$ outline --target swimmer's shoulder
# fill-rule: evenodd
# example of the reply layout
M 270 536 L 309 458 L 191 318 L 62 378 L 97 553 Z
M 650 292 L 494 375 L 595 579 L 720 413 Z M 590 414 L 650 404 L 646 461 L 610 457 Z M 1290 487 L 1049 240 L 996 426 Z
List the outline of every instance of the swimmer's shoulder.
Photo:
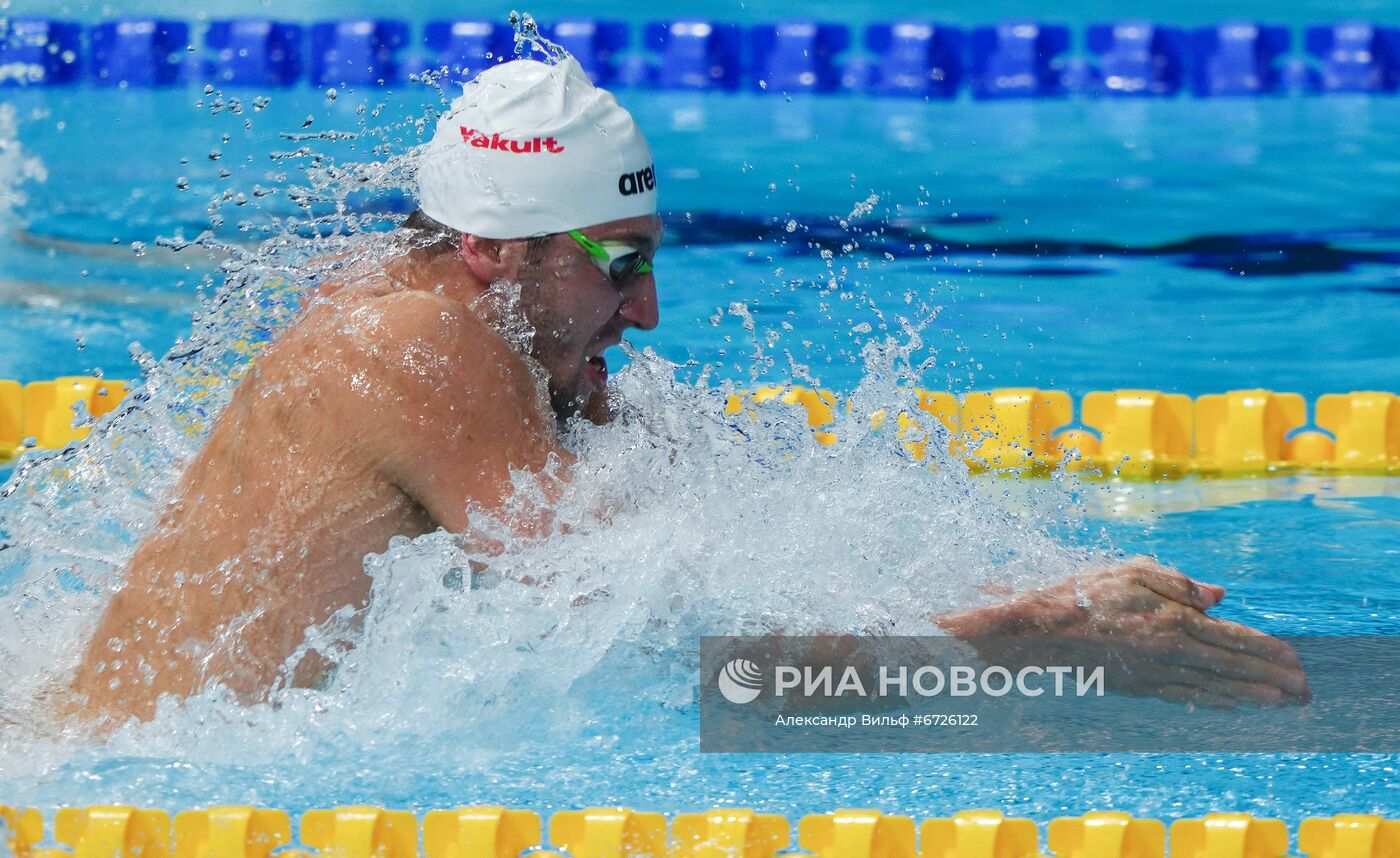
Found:
M 437 398 L 448 399 L 456 392 L 535 398 L 540 393 L 524 359 L 489 325 L 463 303 L 429 291 L 412 289 L 361 295 L 341 308 L 335 334 L 344 346 L 354 351 L 383 382 L 420 393 L 431 391 Z
M 469 308 L 457 300 L 427 290 L 411 289 L 379 295 L 366 302 L 375 312 L 382 313 L 383 331 L 390 341 L 409 347 L 420 346 L 430 348 L 433 354 L 445 358 L 470 359 L 474 362 L 488 358 L 497 363 L 512 365 L 522 363 L 520 355 L 509 346 L 500 334 Z
M 302 300 L 302 310 L 333 297 L 383 294 L 404 288 L 387 276 L 383 260 L 345 251 L 314 257 L 305 265 L 311 287 Z
M 367 319 L 356 348 L 363 350 L 367 380 L 351 391 L 353 410 L 347 409 L 339 425 L 354 426 L 354 444 L 368 455 L 378 472 L 424 508 L 434 521 L 457 533 L 466 528 L 464 512 L 471 503 L 497 504 L 509 493 L 511 469 L 541 470 L 559 450 L 544 385 L 531 373 L 525 361 L 496 331 L 460 302 L 429 292 L 414 290 L 390 294 L 365 302 L 360 311 Z

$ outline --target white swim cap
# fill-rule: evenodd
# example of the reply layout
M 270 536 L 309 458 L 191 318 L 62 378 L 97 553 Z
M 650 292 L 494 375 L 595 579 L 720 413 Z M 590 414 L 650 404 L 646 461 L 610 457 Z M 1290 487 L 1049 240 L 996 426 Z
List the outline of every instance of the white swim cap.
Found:
M 423 148 L 417 171 L 419 205 L 425 214 L 448 227 L 485 238 L 502 239 L 524 238 L 568 231 L 614 220 L 657 213 L 656 182 L 650 147 L 630 114 L 605 90 L 595 87 L 571 56 L 554 65 L 522 58 L 490 67 L 470 81 L 437 126 L 433 141 Z

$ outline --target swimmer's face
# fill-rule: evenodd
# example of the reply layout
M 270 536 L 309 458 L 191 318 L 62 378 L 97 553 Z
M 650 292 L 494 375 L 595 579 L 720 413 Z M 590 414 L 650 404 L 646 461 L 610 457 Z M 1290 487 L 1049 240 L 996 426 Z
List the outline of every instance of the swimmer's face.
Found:
M 658 301 L 653 273 L 633 275 L 617 285 L 597 267 L 589 253 L 567 233 L 549 237 L 539 258 L 525 263 L 520 272 L 522 310 L 535 332 L 531 354 L 547 372 L 552 407 L 561 419 L 580 413 L 591 404 L 600 406 L 608 378 L 604 352 L 619 342 L 630 327 L 649 331 L 658 324 Z M 660 243 L 663 232 L 659 216 L 645 216 L 609 222 L 580 230 L 595 242 L 620 242 L 636 248 L 650 261 Z

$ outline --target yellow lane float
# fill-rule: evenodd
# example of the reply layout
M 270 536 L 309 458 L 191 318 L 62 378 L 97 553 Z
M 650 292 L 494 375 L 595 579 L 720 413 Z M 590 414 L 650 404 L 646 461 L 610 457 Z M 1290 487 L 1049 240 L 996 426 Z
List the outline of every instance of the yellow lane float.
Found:
M 555 812 L 549 823 L 549 845 L 542 842 L 541 818 L 530 810 L 485 806 L 432 811 L 423 816 L 421 853 L 418 818 L 408 812 L 363 806 L 307 811 L 300 819 L 300 843 L 293 839 L 288 813 L 249 807 L 219 807 L 178 813 L 173 828 L 165 811 L 121 806 L 58 809 L 53 820 L 53 846 L 44 840 L 44 821 L 39 811 L 0 806 L 0 846 L 19 858 L 267 858 L 269 853 L 382 858 L 507 858 L 564 854 L 576 858 L 765 858 L 793 850 L 787 818 L 733 807 L 676 815 L 669 826 L 663 814 L 617 807 Z M 798 847 L 822 858 L 1041 858 L 1048 853 L 1063 858 L 1280 858 L 1289 854 L 1289 828 L 1282 820 L 1259 818 L 1246 813 L 1212 813 L 1201 819 L 1178 819 L 1169 824 L 1120 812 L 1092 812 L 1080 817 L 1054 819 L 1043 829 L 1030 819 L 1006 817 L 998 810 L 966 810 L 947 818 L 928 818 L 916 827 L 914 818 L 870 809 L 845 809 L 803 817 L 796 826 Z M 1397 858 L 1400 854 L 1400 821 L 1362 813 L 1307 819 L 1297 826 L 1297 852 L 1312 858 Z
M 1326 475 L 1400 475 L 1400 396 L 1390 392 L 1364 391 L 1320 396 L 1313 409 L 1313 424 L 1308 424 L 1308 403 L 1298 394 L 1255 389 L 1191 397 L 1158 391 L 1130 389 L 1087 393 L 1080 402 L 1077 425 L 1073 400 L 1067 392 L 1024 387 L 956 394 L 915 389 L 908 408 L 891 415 L 885 409 L 870 415 L 871 427 L 879 431 L 891 421 L 897 438 L 917 461 L 930 457 L 929 445 L 939 438 L 949 456 L 964 462 L 972 472 L 1042 477 L 1062 470 L 1089 478 L 1154 481 L 1190 475 L 1238 477 L 1307 472 Z M 30 449 L 55 449 L 87 437 L 89 420 L 74 428 L 75 417 L 85 411 L 95 419 L 115 409 L 128 390 L 125 382 L 78 376 L 26 383 L 0 380 L 0 463 Z M 729 394 L 723 411 L 726 417 L 760 422 L 764 408 L 800 409 L 818 445 L 837 445 L 836 423 L 850 408 L 833 391 L 775 383 Z
M 1307 402 L 1297 394 L 1257 389 L 1191 397 L 1151 390 L 1123 390 L 1087 393 L 1080 402 L 1078 427 L 1069 393 L 1031 388 L 1008 388 L 966 393 L 960 400 L 951 393 L 915 390 L 910 409 L 895 414 L 895 435 L 916 460 L 926 459 L 935 427 L 946 429 L 946 452 L 976 472 L 1040 477 L 1062 470 L 1091 478 L 1154 481 L 1192 475 L 1233 477 L 1307 473 L 1343 475 L 1400 475 L 1400 395 L 1366 390 L 1320 397 L 1314 410 L 1316 427 L 1309 428 Z M 830 446 L 839 441 L 833 427 L 842 408 L 835 393 L 785 385 L 770 385 L 729 395 L 724 414 L 760 419 L 765 402 L 804 407 L 819 444 Z M 891 420 L 887 410 L 872 413 L 871 426 L 879 431 Z

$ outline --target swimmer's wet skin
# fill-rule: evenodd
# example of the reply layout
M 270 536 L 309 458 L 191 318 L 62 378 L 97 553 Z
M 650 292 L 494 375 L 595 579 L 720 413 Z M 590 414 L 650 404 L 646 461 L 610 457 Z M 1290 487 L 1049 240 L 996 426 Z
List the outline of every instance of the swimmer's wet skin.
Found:
M 152 718 L 158 698 L 223 686 L 245 701 L 261 700 L 275 681 L 314 685 L 319 673 L 315 654 L 282 676 L 309 628 L 323 624 L 339 609 L 367 605 L 371 586 L 361 561 L 396 535 L 416 536 L 443 528 L 469 539 L 467 506 L 498 507 L 509 497 L 512 471 L 567 473 L 573 457 L 560 446 L 556 423 L 579 417 L 605 424 L 611 417 L 604 353 L 632 328 L 653 329 L 659 322 L 652 259 L 662 237 L 651 148 L 632 118 L 609 93 L 593 86 L 572 58 L 553 65 L 523 59 L 492 67 L 467 85 L 420 154 L 418 210 L 391 238 L 396 251 L 390 262 L 354 269 L 309 302 L 301 317 L 259 356 L 183 478 L 152 534 L 138 547 L 71 683 L 66 706 L 99 719 Z M 1060 585 L 1012 596 L 999 604 L 929 618 L 956 636 L 1025 635 L 1090 640 L 1136 668 L 1121 691 L 1210 704 L 1306 702 L 1309 692 L 1296 656 L 1286 644 L 1246 627 L 1206 616 L 1225 591 L 1142 559 L 1084 573 Z

